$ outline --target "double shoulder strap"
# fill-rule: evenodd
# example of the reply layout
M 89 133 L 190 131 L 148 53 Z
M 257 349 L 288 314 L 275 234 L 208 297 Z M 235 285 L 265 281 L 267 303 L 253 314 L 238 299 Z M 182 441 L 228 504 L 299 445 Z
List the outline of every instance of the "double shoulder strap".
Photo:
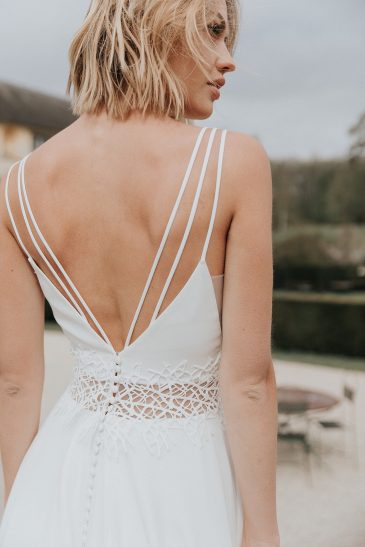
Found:
M 112 347 L 109 339 L 85 301 L 47 242 L 36 221 L 27 194 L 24 175 L 24 168 L 30 153 L 19 162 L 17 189 L 21 211 L 26 226 L 31 239 L 39 254 L 62 287 L 79 313 L 87 320 L 86 315 L 70 290 L 77 296 L 104 340 Z M 209 128 L 203 127 L 198 134 L 182 183 L 159 246 L 127 335 L 125 347 L 129 345 L 133 331 L 153 277 L 179 206 L 191 174 L 192 169 L 205 132 Z M 210 134 L 194 198 L 184 233 L 173 263 L 151 318 L 150 324 L 156 319 L 164 298 L 180 260 L 188 238 L 196 212 L 211 151 L 217 128 L 212 128 Z M 210 220 L 200 260 L 205 261 L 216 215 L 220 186 L 224 147 L 227 130 L 223 129 L 221 133 L 214 198 Z M 39 269 L 23 242 L 18 231 L 10 206 L 8 188 L 11 171 L 16 164 L 13 164 L 10 168 L 6 179 L 5 190 L 6 205 L 13 228 L 20 245 L 33 267 Z M 34 235 L 33 228 L 37 234 L 62 274 L 64 279 L 58 274 L 41 249 Z

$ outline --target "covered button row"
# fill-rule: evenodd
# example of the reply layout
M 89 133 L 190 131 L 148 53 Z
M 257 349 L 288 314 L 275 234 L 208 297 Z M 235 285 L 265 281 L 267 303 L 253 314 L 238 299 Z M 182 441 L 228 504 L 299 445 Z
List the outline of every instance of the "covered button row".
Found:
M 115 373 L 119 374 L 121 371 L 122 365 L 121 367 L 122 362 L 122 358 L 118 353 L 116 356 L 114 368 Z M 119 383 L 114 382 L 112 388 L 112 395 L 113 394 L 117 393 L 119 389 L 118 384 Z M 109 403 L 112 404 L 116 403 L 115 396 L 111 395 L 109 399 Z
M 100 452 L 100 448 L 102 440 L 101 436 L 103 432 L 105 426 L 105 422 L 106 414 L 103 414 L 100 418 L 100 422 L 97 429 L 98 433 L 95 439 L 95 444 L 93 452 L 93 458 L 91 464 L 89 479 L 89 485 L 87 491 L 87 498 L 85 510 L 86 514 L 82 533 L 83 545 L 87 546 L 86 545 L 87 534 L 88 528 L 91 509 L 91 503 L 93 494 L 95 477 L 96 477 L 96 469 L 98 460 L 98 456 Z M 115 368 L 115 372 L 118 373 L 121 371 L 121 357 L 118 355 L 116 359 Z M 112 391 L 115 394 L 118 390 L 118 384 L 113 384 Z M 115 402 L 115 398 L 111 396 L 108 401 L 112 404 Z

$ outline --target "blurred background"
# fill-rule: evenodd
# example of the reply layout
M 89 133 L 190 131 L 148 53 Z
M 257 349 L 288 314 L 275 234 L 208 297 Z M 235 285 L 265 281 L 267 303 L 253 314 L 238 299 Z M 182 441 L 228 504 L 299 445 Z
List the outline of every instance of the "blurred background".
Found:
M 310 0 L 306 2 L 246 0 L 241 2 L 242 19 L 238 46 L 235 55 L 237 71 L 228 75 L 221 99 L 214 103 L 215 112 L 203 125 L 223 127 L 251 134 L 263 144 L 271 160 L 274 198 L 273 213 L 274 289 L 272 347 L 278 387 L 278 508 L 283 547 L 365 547 L 365 421 L 365 343 L 365 4 L 363 0 Z M 65 92 L 68 71 L 67 50 L 72 36 L 83 20 L 90 1 L 0 0 L 0 175 L 5 174 L 9 166 L 74 121 Z M 67 344 L 46 306 L 46 380 L 43 405 L 43 418 L 69 380 L 72 366 Z

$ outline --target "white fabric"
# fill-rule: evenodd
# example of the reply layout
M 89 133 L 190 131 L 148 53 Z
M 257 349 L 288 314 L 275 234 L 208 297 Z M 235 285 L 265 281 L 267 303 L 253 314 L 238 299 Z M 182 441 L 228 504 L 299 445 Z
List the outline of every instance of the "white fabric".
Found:
M 70 350 L 75 359 L 73 378 L 41 426 L 22 461 L 5 508 L 0 527 L 0 547 L 203 547 L 240 547 L 243 522 L 240 497 L 237 489 L 226 436 L 218 380 L 222 335 L 220 319 L 223 276 L 211 276 L 205 259 L 217 207 L 226 129 L 221 132 L 216 187 L 211 218 L 201 258 L 183 288 L 173 300 L 132 343 L 126 343 L 122 351 L 116 352 L 99 324 L 97 333 L 73 301 L 69 301 L 44 273 L 25 247 L 16 228 L 7 194 L 9 177 L 6 183 L 7 206 L 15 232 L 59 324 L 70 343 Z M 24 181 L 25 157 L 21 163 L 18 188 L 24 217 L 28 214 L 39 236 L 35 219 L 31 212 Z M 202 184 L 216 128 L 211 131 L 200 180 Z M 188 166 L 190 170 L 206 127 L 199 134 Z M 189 219 L 193 220 L 200 191 L 199 184 Z M 64 271 L 67 286 L 75 286 Z M 163 238 L 172 225 L 172 213 Z M 189 178 L 186 173 L 181 189 Z M 26 223 L 31 235 L 31 224 Z

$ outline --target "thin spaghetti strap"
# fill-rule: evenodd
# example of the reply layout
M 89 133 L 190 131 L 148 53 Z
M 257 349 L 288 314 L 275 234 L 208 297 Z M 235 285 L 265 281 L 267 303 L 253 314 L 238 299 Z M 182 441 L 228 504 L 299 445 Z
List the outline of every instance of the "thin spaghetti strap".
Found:
M 125 344 L 125 348 L 129 345 L 132 334 L 147 293 L 164 247 L 169 233 L 187 184 L 204 134 L 208 127 L 202 127 L 199 133 L 183 180 L 181 185 L 180 190 L 171 213 L 162 238 L 161 242 L 150 271 L 136 310 L 128 332 Z
M 36 249 L 63 288 L 82 317 L 87 321 L 87 319 L 82 309 L 58 274 L 48 260 L 39 246 L 35 238 L 26 213 L 23 200 L 23 192 L 28 213 L 37 232 L 40 238 L 53 259 L 63 274 L 65 278 L 87 311 L 95 325 L 106 342 L 111 344 L 106 334 L 75 286 L 48 244 L 43 235 L 36 221 L 30 205 L 25 185 L 24 172 L 24 165 L 29 153 L 21 162 L 18 179 L 18 194 L 22 213 L 28 232 Z M 33 259 L 30 256 L 30 261 L 34 263 Z
M 222 130 L 219 150 L 217 172 L 216 185 L 213 204 L 211 216 L 206 238 L 201 256 L 201 260 L 205 261 L 208 248 L 212 232 L 216 214 L 220 187 L 222 169 L 224 149 L 225 142 L 227 131 L 226 129 Z
M 8 172 L 5 185 L 5 201 L 9 217 L 17 239 L 22 249 L 27 256 L 30 261 L 31 256 L 25 245 L 22 240 L 17 228 L 12 212 L 10 204 L 8 190 L 10 175 L 14 166 L 20 162 L 16 162 L 9 168 Z M 18 172 L 18 178 L 19 176 L 19 170 Z M 17 168 L 20 169 L 20 166 Z
M 22 215 L 26 224 L 29 233 L 38 250 L 37 242 L 34 239 L 29 226 L 27 217 L 26 217 L 22 200 L 22 198 L 19 193 L 20 183 L 21 169 L 22 171 L 26 158 L 31 154 L 29 154 L 19 162 L 15 163 L 9 169 L 6 181 L 5 190 L 5 197 L 6 205 L 11 223 L 14 230 L 16 236 L 21 247 L 27 256 L 28 260 L 34 268 L 36 265 L 33 259 L 25 245 L 22 240 L 16 225 L 14 217 L 11 208 L 9 198 L 8 189 L 10 174 L 14 166 L 19 163 L 18 174 L 18 192 L 21 208 Z M 55 272 L 55 275 L 71 299 L 81 315 L 84 316 L 83 312 L 77 303 L 59 278 Z M 51 265 L 49 265 L 48 260 L 44 258 L 50 269 L 54 271 Z M 41 255 L 43 253 L 40 251 Z
M 163 300 L 167 291 L 180 259 L 190 232 L 195 215 L 207 167 L 208 162 L 210 155 L 214 138 L 217 128 L 213 128 L 210 135 L 199 180 L 197 187 L 188 222 L 180 245 L 174 261 L 156 306 L 151 319 L 151 323 L 156 319 Z

